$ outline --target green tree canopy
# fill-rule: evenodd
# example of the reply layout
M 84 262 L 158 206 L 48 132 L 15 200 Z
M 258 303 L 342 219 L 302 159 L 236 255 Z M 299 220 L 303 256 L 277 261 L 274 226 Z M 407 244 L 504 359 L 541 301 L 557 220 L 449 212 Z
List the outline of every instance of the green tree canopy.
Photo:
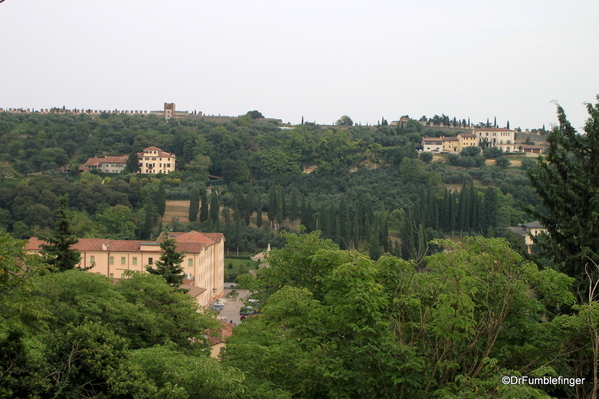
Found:
M 44 257 L 46 262 L 52 267 L 53 271 L 60 272 L 73 269 L 79 264 L 81 256 L 78 251 L 71 248 L 74 244 L 78 243 L 78 239 L 74 236 L 71 230 L 70 223 L 67 213 L 67 208 L 68 198 L 64 196 L 60 198 L 60 204 L 53 234 L 39 237 L 48 244 L 41 244 L 41 252 Z
M 181 265 L 184 258 L 184 253 L 176 251 L 177 245 L 176 240 L 169 237 L 166 232 L 164 240 L 160 245 L 161 250 L 163 250 L 160 260 L 156 261 L 156 266 L 155 268 L 149 265 L 145 267 L 149 273 L 162 276 L 171 287 L 177 288 L 182 284 L 185 277 L 184 269 Z
M 342 126 L 353 126 L 353 122 L 351 118 L 349 116 L 345 115 L 344 115 L 338 119 L 336 123 L 337 125 Z
M 547 137 L 549 145 L 546 156 L 539 157 L 536 167 L 527 171 L 531 184 L 541 199 L 543 205 L 547 212 L 528 207 L 529 214 L 535 218 L 547 229 L 547 233 L 534 238 L 538 247 L 555 261 L 562 271 L 578 280 L 584 292 L 588 286 L 586 272 L 592 273 L 595 279 L 599 276 L 599 210 L 599 104 L 586 104 L 590 116 L 584 127 L 585 134 L 578 133 L 569 122 L 562 107 L 558 106 L 557 110 L 559 125 L 555 127 Z
M 303 398 L 326 397 L 407 398 L 548 397 L 546 393 L 526 385 L 514 386 L 501 384 L 501 376 L 548 372 L 547 366 L 556 367 L 557 372 L 569 370 L 567 348 L 575 342 L 570 327 L 575 321 L 552 317 L 547 310 L 574 303 L 574 299 L 568 288 L 572 279 L 552 269 L 540 271 L 533 262 L 526 262 L 502 239 L 468 238 L 462 243 L 445 240 L 434 242 L 447 250 L 425 258 L 425 267 L 418 270 L 413 262 L 382 255 L 376 262 L 357 252 L 337 250 L 329 241 L 318 240 L 318 233 L 302 236 L 287 236 L 290 248 L 276 251 L 269 257 L 270 267 L 258 272 L 253 285 L 251 276 L 247 281 L 262 305 L 262 316 L 243 322 L 228 341 L 224 361 L 246 371 L 247 385 L 256 390 L 271 386 L 281 388 L 292 397 Z

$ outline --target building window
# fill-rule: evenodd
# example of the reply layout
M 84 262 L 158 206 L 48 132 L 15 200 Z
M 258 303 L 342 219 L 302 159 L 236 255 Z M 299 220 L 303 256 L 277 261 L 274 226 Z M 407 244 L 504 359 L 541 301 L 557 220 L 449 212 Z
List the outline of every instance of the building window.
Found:
M 151 264 L 149 265 L 153 264 L 153 258 L 149 257 L 151 258 L 148 258 L 148 264 Z
M 125 257 L 121 257 L 121 265 L 125 265 L 126 263 L 126 259 Z
M 95 256 L 90 256 L 90 263 L 93 263 L 91 264 L 95 263 Z
M 132 259 L 132 263 L 133 265 L 137 265 L 137 257 L 133 257 Z
M 112 256 L 110 257 L 109 258 L 109 264 L 112 264 L 110 265 L 114 264 L 114 257 Z
M 193 260 L 194 259 L 190 258 L 188 260 L 188 266 L 191 267 L 193 266 Z

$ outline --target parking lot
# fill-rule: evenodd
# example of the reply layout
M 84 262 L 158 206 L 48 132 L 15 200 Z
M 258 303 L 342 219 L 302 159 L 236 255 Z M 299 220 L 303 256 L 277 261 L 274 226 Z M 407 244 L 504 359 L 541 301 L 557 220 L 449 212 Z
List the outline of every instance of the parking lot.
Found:
M 241 309 L 244 305 L 242 299 L 247 297 L 249 294 L 249 290 L 242 290 L 234 288 L 235 284 L 233 283 L 225 283 L 225 291 L 224 295 L 222 299 L 226 301 L 223 308 L 220 313 L 220 319 L 233 323 L 238 326 L 241 322 L 239 313 Z M 228 294 L 232 292 L 236 292 L 239 294 L 236 298 L 234 297 L 228 297 L 227 293 Z

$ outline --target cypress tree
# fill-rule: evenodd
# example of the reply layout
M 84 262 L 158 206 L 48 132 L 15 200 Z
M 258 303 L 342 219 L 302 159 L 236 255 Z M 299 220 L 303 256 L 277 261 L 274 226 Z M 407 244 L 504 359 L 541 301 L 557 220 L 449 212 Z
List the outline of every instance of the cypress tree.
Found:
M 373 227 L 373 231 L 369 238 L 368 243 L 369 256 L 373 260 L 377 260 L 381 255 L 380 243 L 379 238 L 379 228 L 377 219 L 375 218 Z
M 220 208 L 219 200 L 217 195 L 216 192 L 212 192 L 211 198 L 210 211 L 210 216 L 213 223 L 214 223 L 218 222 L 219 218 Z
M 191 190 L 190 198 L 189 213 L 189 222 L 194 222 L 197 220 L 197 216 L 199 211 L 199 193 L 197 188 L 194 186 Z
M 261 228 L 262 224 L 262 209 L 259 207 L 256 213 L 256 224 L 258 228 Z
M 352 228 L 353 236 L 352 241 L 353 247 L 355 250 L 359 250 L 360 238 L 360 232 L 359 219 L 357 213 L 354 219 L 353 230 Z
M 324 204 L 321 208 L 319 215 L 319 221 L 318 230 L 322 231 L 323 238 L 330 238 L 329 221 L 328 209 Z
M 293 187 L 291 194 L 288 212 L 288 216 L 291 221 L 293 221 L 297 220 L 300 216 L 301 208 L 300 210 L 299 201 L 300 193 L 297 187 Z
M 165 213 L 166 207 L 166 194 L 165 187 L 163 181 L 160 181 L 156 197 L 156 204 L 157 210 L 160 216 L 163 217 Z
M 208 219 L 209 209 L 207 195 L 206 190 L 202 190 L 201 198 L 201 202 L 199 218 L 200 222 L 204 222 Z
M 272 186 L 269 193 L 269 202 L 267 215 L 272 227 L 273 221 L 274 221 L 276 217 L 277 205 L 277 198 L 276 187 Z
M 351 233 L 352 229 L 350 217 L 349 210 L 346 208 L 344 212 L 344 222 L 343 227 L 340 227 L 343 233 L 342 232 L 343 238 L 343 242 L 342 249 L 349 249 L 350 247 L 351 237 Z
M 335 215 L 334 222 L 334 232 L 333 241 L 341 247 L 342 238 L 341 240 L 340 220 L 339 215 Z
M 281 186 L 278 186 L 276 192 L 276 218 L 277 222 L 279 225 L 283 222 L 284 218 L 284 197 L 283 190 Z
M 250 215 L 254 212 L 255 208 L 255 192 L 254 187 L 252 181 L 250 181 L 247 185 L 247 189 L 246 208 L 246 213 L 249 213 Z

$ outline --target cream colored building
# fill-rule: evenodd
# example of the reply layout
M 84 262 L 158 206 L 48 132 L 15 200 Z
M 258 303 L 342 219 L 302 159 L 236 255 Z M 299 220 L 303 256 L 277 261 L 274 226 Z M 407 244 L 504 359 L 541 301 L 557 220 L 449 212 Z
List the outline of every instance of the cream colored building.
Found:
M 199 305 L 206 306 L 214 299 L 224 295 L 224 236 L 220 233 L 202 233 L 193 231 L 188 233 L 178 232 L 169 233 L 177 242 L 177 251 L 185 252 L 182 266 L 187 277 L 191 281 L 193 286 L 204 290 L 193 290 Z M 145 241 L 97 239 L 81 239 L 72 247 L 81 253 L 81 261 L 79 266 L 84 268 L 91 267 L 90 272 L 98 273 L 111 278 L 124 278 L 127 270 L 146 272 L 145 265 L 152 265 L 159 260 L 163 252 L 160 248 L 160 244 L 164 239 L 162 233 L 155 242 Z M 37 238 L 31 237 L 25 249 L 30 251 L 37 252 L 43 242 Z
M 80 167 L 80 171 L 87 171 L 91 170 L 96 169 L 104 173 L 122 173 L 125 169 L 128 158 L 128 155 L 122 156 L 107 156 L 103 158 L 89 158 L 87 162 Z
M 515 143 L 515 131 L 505 128 L 495 128 L 484 127 L 480 128 L 474 128 L 473 133 L 478 139 L 480 144 L 484 141 L 488 142 L 490 146 L 500 148 L 505 152 L 513 152 L 517 151 Z
M 175 171 L 176 156 L 173 154 L 165 152 L 159 148 L 153 146 L 143 149 L 143 152 L 138 153 L 139 167 L 139 174 L 156 174 L 160 173 L 167 174 Z
M 434 152 L 439 153 L 443 152 L 443 138 L 441 137 L 433 138 L 435 137 L 426 137 L 422 138 L 422 143 L 423 151 L 426 152 Z

